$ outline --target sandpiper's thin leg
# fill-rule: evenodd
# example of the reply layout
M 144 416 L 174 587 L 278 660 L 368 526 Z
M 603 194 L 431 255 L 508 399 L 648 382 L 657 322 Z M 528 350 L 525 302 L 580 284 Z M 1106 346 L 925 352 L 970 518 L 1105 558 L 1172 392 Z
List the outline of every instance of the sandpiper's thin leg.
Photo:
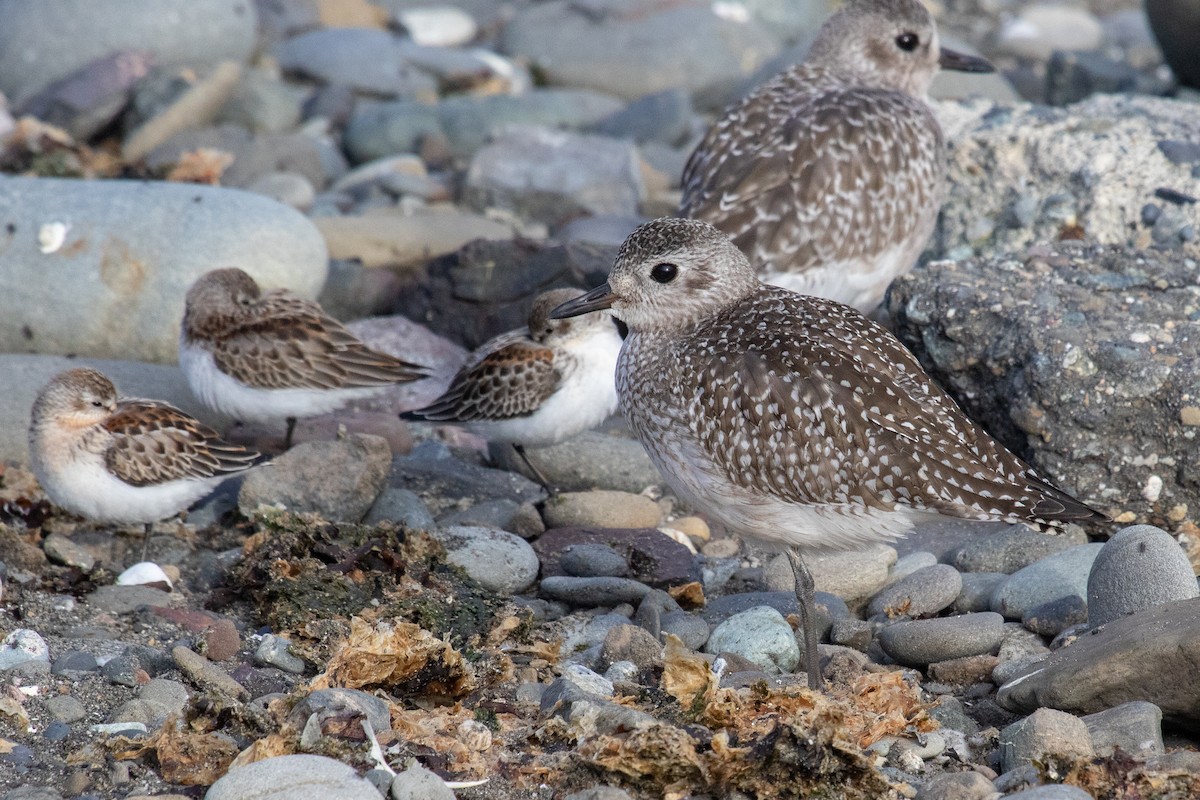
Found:
M 556 488 L 552 486 L 545 476 L 529 459 L 523 445 L 514 443 L 513 448 L 538 481 L 547 492 L 550 497 L 555 497 L 558 493 Z
M 284 446 L 284 450 L 288 450 L 292 445 L 293 434 L 297 423 L 297 417 L 288 417 L 286 421 L 287 425 Z
M 798 551 L 794 549 L 788 549 L 786 553 L 794 573 L 795 591 L 800 610 L 802 628 L 805 647 L 805 661 L 809 688 L 813 690 L 821 690 L 822 680 L 815 615 L 815 586 L 813 577 L 803 561 Z
M 148 546 L 151 536 L 153 523 L 146 522 L 144 526 L 143 544 L 141 554 L 141 561 L 147 561 Z

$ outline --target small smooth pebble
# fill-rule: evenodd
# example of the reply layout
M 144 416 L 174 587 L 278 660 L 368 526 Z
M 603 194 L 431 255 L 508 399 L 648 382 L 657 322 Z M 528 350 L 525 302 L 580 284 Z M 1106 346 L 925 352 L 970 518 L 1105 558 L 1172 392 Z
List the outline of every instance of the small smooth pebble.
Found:
M 768 606 L 758 606 L 729 617 L 713 630 L 705 647 L 705 651 L 712 654 L 731 653 L 743 657 L 757 665 L 769 674 L 789 673 L 794 670 L 800 659 L 800 651 L 795 634 L 780 612 Z
M 505 596 L 519 593 L 532 586 L 537 576 L 539 564 L 536 554 L 527 542 L 514 534 L 499 529 L 474 526 L 452 526 L 430 531 L 431 535 L 446 547 L 448 560 L 464 569 L 470 577 L 486 589 Z
M 1003 767 L 1006 772 L 1049 755 L 1083 758 L 1091 758 L 1094 754 L 1089 733 L 1086 725 L 1080 718 L 1068 713 L 1043 707 L 1027 717 L 1012 724 L 1002 730 L 999 739 Z
M 305 669 L 304 661 L 290 652 L 291 643 L 285 638 L 271 634 L 265 634 L 255 653 L 255 660 L 258 664 L 273 666 L 292 674 L 302 674 Z
M 0 671 L 10 669 L 34 660 L 50 664 L 49 646 L 41 635 L 35 631 L 28 629 L 17 629 L 8 634 L 0 645 Z
M 560 568 L 568 575 L 578 577 L 625 577 L 629 571 L 628 561 L 612 547 L 601 543 L 581 543 L 565 547 L 560 557 Z
M 911 666 L 923 666 L 931 663 L 989 652 L 999 644 L 1004 635 L 1003 618 L 999 614 L 984 612 L 951 617 L 899 622 L 884 628 L 878 636 L 881 648 L 899 663 Z
M 961 592 L 963 583 L 961 576 L 954 567 L 942 563 L 919 568 L 907 576 L 893 583 L 875 595 L 868 607 L 868 615 L 923 617 L 935 614 L 952 604 Z
M 1089 543 L 1058 552 L 1045 557 L 1013 574 L 996 588 L 991 599 L 991 609 L 1010 619 L 1021 619 L 1028 610 L 1044 603 L 1073 595 L 1086 596 L 1088 577 L 1093 564 L 1103 546 L 1099 543 Z
M 233 768 L 211 786 L 205 796 L 205 800 L 305 800 L 380 800 L 380 794 L 371 783 L 359 777 L 355 769 L 334 759 L 323 756 L 303 754 L 280 756 Z
M 390 793 L 392 800 L 454 800 L 454 793 L 441 778 L 415 761 L 411 766 L 396 775 L 391 784 Z
M 542 580 L 540 584 L 540 593 L 544 596 L 578 606 L 610 606 L 626 602 L 637 603 L 651 590 L 649 586 L 631 579 L 611 577 L 586 578 L 567 576 L 553 576 Z

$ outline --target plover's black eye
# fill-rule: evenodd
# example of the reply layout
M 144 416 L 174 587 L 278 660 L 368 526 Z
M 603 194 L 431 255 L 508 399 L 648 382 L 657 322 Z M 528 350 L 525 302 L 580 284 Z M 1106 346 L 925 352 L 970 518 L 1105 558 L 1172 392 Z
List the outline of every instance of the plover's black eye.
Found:
M 98 408 L 104 408 L 104 403 L 99 400 L 92 400 L 91 405 Z
M 914 51 L 919 44 L 919 37 L 914 33 L 908 31 L 897 36 L 895 40 L 897 46 L 902 50 L 909 52 Z
M 674 280 L 678 273 L 678 267 L 674 264 L 667 262 L 662 262 L 654 266 L 650 273 L 652 279 L 661 284 L 665 284 Z

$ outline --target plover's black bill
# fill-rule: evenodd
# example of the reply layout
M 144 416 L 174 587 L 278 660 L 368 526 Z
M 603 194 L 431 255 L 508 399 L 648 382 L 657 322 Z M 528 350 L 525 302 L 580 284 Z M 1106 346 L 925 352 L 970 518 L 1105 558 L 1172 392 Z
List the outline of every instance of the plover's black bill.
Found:
M 616 297 L 608 283 L 605 283 L 579 297 L 561 304 L 550 312 L 549 317 L 553 319 L 562 319 L 581 315 L 590 312 L 610 308 Z
M 985 59 L 965 54 L 944 47 L 940 49 L 939 64 L 942 69 L 956 71 L 972 73 L 990 73 L 995 71 L 995 67 Z

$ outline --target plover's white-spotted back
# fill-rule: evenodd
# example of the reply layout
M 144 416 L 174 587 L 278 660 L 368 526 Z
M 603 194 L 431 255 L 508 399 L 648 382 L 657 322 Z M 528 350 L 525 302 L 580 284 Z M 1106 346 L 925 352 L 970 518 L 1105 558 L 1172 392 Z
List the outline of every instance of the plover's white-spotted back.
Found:
M 179 360 L 193 393 L 210 408 L 244 422 L 288 421 L 285 446 L 290 446 L 295 420 L 333 411 L 349 401 L 371 395 L 380 388 L 428 377 L 424 368 L 368 347 L 313 302 L 281 289 L 263 292 L 251 276 L 237 268 L 226 268 L 205 273 L 188 291 L 181 332 Z
M 114 385 L 101 372 L 80 368 L 59 374 L 41 390 L 32 408 L 29 442 L 32 469 L 50 500 L 63 509 L 99 522 L 148 524 L 175 515 L 211 492 L 221 481 L 252 466 L 259 453 L 223 441 L 216 432 L 171 405 L 154 400 L 119 399 Z
M 1071 521 L 1103 520 L 1104 516 L 1060 491 L 967 418 L 922 369 L 913 355 L 887 330 L 846 305 L 761 284 L 744 255 L 723 234 L 704 222 L 663 218 L 638 228 L 622 245 L 607 284 L 555 310 L 553 317 L 609 307 L 630 329 L 616 369 L 620 408 L 659 469 L 680 498 L 738 533 L 789 552 L 797 578 L 797 593 L 804 613 L 810 685 L 819 680 L 811 621 L 812 584 L 800 556 L 805 551 L 855 548 L 901 536 L 920 518 L 938 515 L 975 520 L 1009 521 L 1053 529 Z
M 894 277 L 910 270 L 932 233 L 944 194 L 945 148 L 941 129 L 925 99 L 929 85 L 939 68 L 990 72 L 988 62 L 940 48 L 935 23 L 919 0 L 850 0 L 823 25 L 804 62 L 788 69 L 727 110 L 701 141 L 685 166 L 680 216 L 708 221 L 730 236 L 768 283 L 850 304 L 867 313 L 877 306 Z
M 551 320 L 547 314 L 557 306 L 582 294 L 577 288 L 546 291 L 535 299 L 525 328 L 504 333 L 474 350 L 441 397 L 412 414 L 427 420 L 462 423 L 489 440 L 513 443 L 524 458 L 523 447 L 553 445 L 595 426 L 616 411 L 615 367 L 622 341 L 612 316 L 607 312 L 575 320 Z

